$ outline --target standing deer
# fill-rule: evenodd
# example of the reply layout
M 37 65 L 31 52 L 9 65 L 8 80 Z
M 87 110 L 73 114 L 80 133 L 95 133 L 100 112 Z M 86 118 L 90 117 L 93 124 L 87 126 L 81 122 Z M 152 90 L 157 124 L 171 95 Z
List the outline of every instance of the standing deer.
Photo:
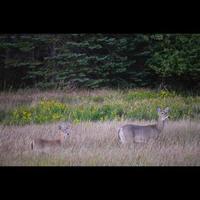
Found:
M 169 109 L 168 107 L 163 110 L 162 111 L 159 107 L 157 110 L 159 118 L 158 119 L 157 123 L 152 125 L 136 125 L 128 124 L 121 127 L 118 131 L 118 136 L 121 143 L 135 142 L 140 143 L 147 142 L 149 139 L 154 138 L 155 138 L 163 131 L 165 124 L 166 119 L 169 117 L 168 112 L 169 114 Z
M 40 138 L 34 139 L 31 143 L 31 149 L 34 150 L 43 150 L 47 148 L 49 149 L 50 148 L 57 148 L 62 146 L 64 142 L 70 134 L 71 132 L 71 122 L 66 122 L 59 125 L 59 134 L 57 139 L 51 140 Z

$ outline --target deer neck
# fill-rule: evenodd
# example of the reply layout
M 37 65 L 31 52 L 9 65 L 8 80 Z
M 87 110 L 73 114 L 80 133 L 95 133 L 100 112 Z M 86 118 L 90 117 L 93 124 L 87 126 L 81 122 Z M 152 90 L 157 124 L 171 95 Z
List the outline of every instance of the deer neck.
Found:
M 64 134 L 61 134 L 61 143 L 64 143 L 65 139 L 65 138 Z
M 59 133 L 59 135 L 57 139 L 61 142 L 59 143 L 63 143 L 65 139 L 64 136 L 64 134 L 63 133 Z
M 158 121 L 156 125 L 156 127 L 159 132 L 159 133 L 162 132 L 163 128 L 164 129 L 165 124 L 165 120 L 158 119 Z

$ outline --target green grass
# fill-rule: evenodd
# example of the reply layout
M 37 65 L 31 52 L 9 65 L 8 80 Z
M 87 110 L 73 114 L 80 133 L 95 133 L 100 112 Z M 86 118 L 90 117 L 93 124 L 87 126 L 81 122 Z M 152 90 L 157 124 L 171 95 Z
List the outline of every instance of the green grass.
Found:
M 47 122 L 53 122 L 70 119 L 75 122 L 88 121 L 124 120 L 124 119 L 145 120 L 153 120 L 157 118 L 157 114 L 156 111 L 158 107 L 163 108 L 169 106 L 172 112 L 170 114 L 171 120 L 186 119 L 199 119 L 200 113 L 200 96 L 195 96 L 189 95 L 189 96 L 177 94 L 175 92 L 163 91 L 158 92 L 151 90 L 137 89 L 139 90 L 128 90 L 124 91 L 120 90 L 109 90 L 89 92 L 83 92 L 79 91 L 74 94 L 67 93 L 59 91 L 59 95 L 54 91 L 55 95 L 51 95 L 51 91 L 45 96 L 40 93 L 39 92 L 38 97 L 35 101 L 34 93 L 27 98 L 27 92 L 21 93 L 20 102 L 24 102 L 26 103 L 16 104 L 12 104 L 12 100 L 7 102 L 10 102 L 9 109 L 4 110 L 2 107 L 0 116 L 0 123 L 7 124 L 23 125 L 28 124 L 35 123 L 39 124 Z M 12 94 L 9 98 L 14 98 Z

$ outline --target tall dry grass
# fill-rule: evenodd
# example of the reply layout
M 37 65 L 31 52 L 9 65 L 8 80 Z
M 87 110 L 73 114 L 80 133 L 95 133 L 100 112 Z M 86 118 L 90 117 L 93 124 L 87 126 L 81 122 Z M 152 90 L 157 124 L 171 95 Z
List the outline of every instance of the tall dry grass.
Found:
M 180 120 L 182 121 L 169 121 L 160 137 L 156 141 L 152 141 L 146 144 L 119 145 L 118 140 L 117 129 L 122 125 L 127 123 L 146 124 L 153 122 L 141 121 L 117 121 L 95 122 L 85 122 L 78 124 L 74 124 L 72 133 L 68 141 L 67 140 L 61 149 L 52 149 L 45 152 L 35 151 L 31 151 L 30 147 L 30 143 L 33 138 L 41 137 L 44 138 L 51 139 L 55 137 L 58 131 L 58 123 L 45 124 L 41 125 L 11 126 L 0 126 L 0 165 L 5 166 L 15 165 L 16 166 L 63 166 L 61 165 L 68 166 L 200 166 L 200 149 L 199 145 L 200 139 L 200 126 L 199 121 Z

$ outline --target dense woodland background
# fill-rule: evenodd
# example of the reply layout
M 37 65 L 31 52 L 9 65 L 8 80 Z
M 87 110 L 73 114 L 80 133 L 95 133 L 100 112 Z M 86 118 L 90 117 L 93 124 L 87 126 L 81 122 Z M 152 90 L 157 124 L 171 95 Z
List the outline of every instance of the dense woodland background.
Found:
M 164 87 L 170 89 L 183 89 L 196 90 L 200 85 L 200 64 L 199 60 L 200 50 L 200 34 L 0 34 L 0 90 L 24 88 L 42 88 L 40 89 L 73 87 L 82 88 L 99 88 L 103 87 L 116 88 L 125 88 L 146 87 L 153 88 Z

